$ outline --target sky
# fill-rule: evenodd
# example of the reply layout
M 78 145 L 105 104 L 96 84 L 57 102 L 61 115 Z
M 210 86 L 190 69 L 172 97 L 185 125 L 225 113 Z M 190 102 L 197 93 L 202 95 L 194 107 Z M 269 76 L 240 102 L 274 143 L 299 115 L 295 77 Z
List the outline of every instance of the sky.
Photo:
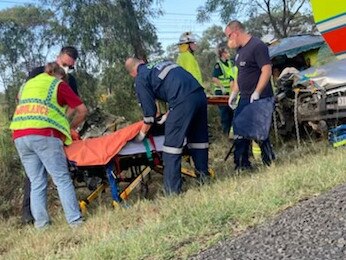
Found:
M 224 26 L 217 15 L 212 15 L 209 22 L 201 24 L 196 22 L 197 8 L 204 5 L 205 0 L 163 0 L 161 3 L 162 10 L 164 14 L 158 18 L 152 19 L 153 23 L 157 29 L 158 40 L 162 43 L 163 50 L 166 50 L 167 46 L 178 42 L 180 36 L 183 32 L 192 31 L 198 37 L 202 36 L 203 31 L 215 24 L 223 27 Z M 0 10 L 16 6 L 30 3 L 39 4 L 39 0 L 0 0 Z M 0 92 L 4 90 L 0 83 Z
M 164 15 L 152 20 L 154 25 L 157 29 L 157 33 L 159 40 L 162 44 L 164 51 L 167 46 L 173 43 L 177 43 L 180 36 L 183 32 L 187 31 L 191 31 L 197 35 L 197 36 L 201 36 L 203 31 L 215 24 L 223 26 L 222 22 L 218 19 L 218 15 L 212 15 L 210 22 L 201 24 L 196 22 L 197 8 L 203 5 L 207 1 L 201 0 L 163 0 L 161 5 Z M 29 3 L 34 3 L 38 4 L 40 2 L 37 0 L 0 0 L 0 10 L 5 8 L 9 8 L 13 7 L 17 5 L 21 5 Z
M 206 1 L 200 0 L 164 0 L 162 4 L 162 8 L 164 15 L 154 20 L 153 22 L 157 29 L 157 33 L 159 40 L 162 43 L 164 51 L 167 46 L 173 43 L 177 43 L 181 34 L 187 31 L 191 31 L 201 38 L 203 31 L 215 24 L 216 25 L 224 26 L 217 15 L 212 15 L 210 21 L 207 23 L 197 23 L 196 19 L 197 13 L 197 8 L 204 5 Z

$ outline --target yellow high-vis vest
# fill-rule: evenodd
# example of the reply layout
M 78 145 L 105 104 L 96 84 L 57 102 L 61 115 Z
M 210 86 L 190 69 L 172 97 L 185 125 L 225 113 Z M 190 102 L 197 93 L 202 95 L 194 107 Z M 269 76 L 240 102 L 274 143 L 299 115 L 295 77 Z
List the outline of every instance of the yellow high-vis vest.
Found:
M 197 81 L 203 86 L 202 83 L 202 76 L 199 65 L 196 59 L 193 54 L 189 51 L 184 51 L 186 52 L 180 52 L 177 59 L 176 63 L 194 76 Z
M 236 79 L 238 71 L 236 66 L 233 66 L 232 62 L 228 60 L 228 62 L 227 60 L 228 66 L 225 65 L 222 61 L 218 61 L 222 74 L 223 75 L 219 75 L 218 78 L 220 81 L 222 85 L 228 94 L 230 93 L 230 79 L 232 78 L 233 80 Z M 214 92 L 217 90 L 221 90 L 219 86 L 215 84 L 213 84 L 214 88 Z
M 70 125 L 66 117 L 66 107 L 63 107 L 58 104 L 57 97 L 58 85 L 63 81 L 56 79 L 56 78 L 45 73 L 43 73 L 31 79 L 21 88 L 19 98 L 19 103 L 16 108 L 10 127 L 13 130 L 22 130 L 30 128 L 42 129 L 45 128 L 54 128 L 66 136 L 64 144 L 68 145 L 72 143 L 70 132 Z

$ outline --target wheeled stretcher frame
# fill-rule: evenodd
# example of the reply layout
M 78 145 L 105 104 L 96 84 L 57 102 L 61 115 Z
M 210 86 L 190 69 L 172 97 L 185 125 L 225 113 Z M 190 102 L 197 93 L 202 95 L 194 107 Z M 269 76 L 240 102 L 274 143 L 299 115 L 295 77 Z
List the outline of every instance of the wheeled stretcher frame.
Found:
M 149 175 L 152 170 L 163 175 L 163 163 L 161 158 L 162 152 L 156 150 L 156 147 L 162 147 L 164 137 L 160 136 L 149 139 L 145 139 L 144 144 L 138 144 L 130 142 L 121 150 L 119 154 L 115 155 L 107 165 L 94 166 L 88 167 L 89 166 L 76 167 L 71 163 L 70 171 L 76 188 L 83 187 L 87 187 L 91 192 L 88 196 L 80 201 L 80 207 L 83 213 L 87 213 L 87 208 L 90 203 L 97 198 L 109 187 L 112 195 L 112 205 L 115 207 L 120 206 L 120 203 L 128 198 L 131 192 L 140 184 L 141 194 L 146 195 L 148 191 L 148 186 L 144 178 Z M 181 168 L 181 174 L 194 178 L 197 178 L 195 171 L 187 168 Z M 189 155 L 183 155 L 185 162 L 190 160 Z M 125 188 L 121 189 L 119 183 L 126 183 Z M 141 146 L 139 150 L 133 149 L 137 145 Z M 211 176 L 215 174 L 210 170 Z M 129 177 L 124 177 L 129 175 Z

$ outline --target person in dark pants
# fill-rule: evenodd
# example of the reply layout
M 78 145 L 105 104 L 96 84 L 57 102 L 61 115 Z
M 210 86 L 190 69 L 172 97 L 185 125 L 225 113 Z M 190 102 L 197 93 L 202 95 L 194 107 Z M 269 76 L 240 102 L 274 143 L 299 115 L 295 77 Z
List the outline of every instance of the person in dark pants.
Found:
M 230 58 L 230 54 L 226 47 L 222 46 L 218 48 L 218 55 L 219 59 L 214 66 L 212 78 L 213 86 L 213 90 L 215 95 L 230 95 L 230 91 L 237 74 L 237 69 L 229 58 Z M 226 105 L 221 105 L 223 106 L 218 106 L 221 118 L 222 132 L 227 135 L 229 134 L 232 125 L 233 115 L 233 111 L 230 107 Z
M 56 59 L 56 63 L 58 63 L 60 67 L 64 69 L 65 73 L 67 74 L 67 78 L 68 84 L 76 95 L 78 96 L 78 92 L 76 80 L 72 75 L 67 73 L 74 69 L 75 63 L 78 57 L 78 52 L 76 48 L 71 46 L 67 46 L 62 48 L 59 54 Z M 26 176 L 25 178 L 23 204 L 22 207 L 22 220 L 23 224 L 29 224 L 33 223 L 34 219 L 31 212 L 30 205 L 30 191 L 31 191 L 29 178 Z M 29 74 L 27 81 L 45 72 L 45 66 L 41 66 L 33 69 Z
M 232 92 L 229 99 L 229 104 L 231 108 L 236 108 L 234 118 L 238 116 L 245 106 L 260 99 L 272 97 L 273 95 L 270 79 L 272 72 L 271 61 L 269 55 L 268 47 L 259 39 L 247 33 L 243 24 L 236 20 L 235 20 L 228 23 L 225 29 L 225 33 L 228 39 L 228 47 L 238 49 L 235 58 L 235 62 L 238 69 L 238 75 L 233 85 Z M 236 169 L 241 169 L 252 168 L 249 159 L 249 152 L 250 140 L 239 136 L 235 140 L 234 160 Z M 272 150 L 269 138 L 260 142 L 260 146 L 262 155 L 262 161 L 268 166 L 274 158 L 274 154 Z M 237 96 L 240 92 L 240 99 L 237 107 Z
M 125 66 L 130 75 L 135 78 L 135 82 L 137 97 L 142 109 L 144 117 L 144 124 L 140 132 L 135 139 L 141 142 L 155 121 L 156 110 L 155 99 L 163 100 L 168 103 L 169 109 L 168 115 L 165 124 L 165 139 L 163 149 L 164 175 L 164 186 L 166 194 L 180 194 L 182 184 L 181 171 L 181 162 L 184 140 L 186 137 L 188 148 L 194 162 L 196 170 L 201 180 L 205 179 L 208 175 L 208 146 L 207 105 L 207 99 L 202 87 L 192 75 L 176 64 L 170 61 L 166 61 L 150 64 L 144 64 L 144 62 L 135 58 L 128 58 L 125 63 Z

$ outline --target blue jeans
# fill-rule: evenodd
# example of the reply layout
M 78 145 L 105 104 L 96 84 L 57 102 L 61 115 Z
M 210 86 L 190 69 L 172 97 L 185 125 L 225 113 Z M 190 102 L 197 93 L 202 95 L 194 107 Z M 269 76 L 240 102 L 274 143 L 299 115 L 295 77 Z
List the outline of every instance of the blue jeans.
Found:
M 34 218 L 36 228 L 42 228 L 46 226 L 50 223 L 47 207 L 47 171 L 51 176 L 57 188 L 59 196 L 65 215 L 67 222 L 72 226 L 81 221 L 81 215 L 74 187 L 68 169 L 67 162 L 63 147 L 63 143 L 60 139 L 53 137 L 49 137 L 37 135 L 30 135 L 15 139 L 15 145 L 26 173 L 31 183 L 30 203 L 32 214 Z

